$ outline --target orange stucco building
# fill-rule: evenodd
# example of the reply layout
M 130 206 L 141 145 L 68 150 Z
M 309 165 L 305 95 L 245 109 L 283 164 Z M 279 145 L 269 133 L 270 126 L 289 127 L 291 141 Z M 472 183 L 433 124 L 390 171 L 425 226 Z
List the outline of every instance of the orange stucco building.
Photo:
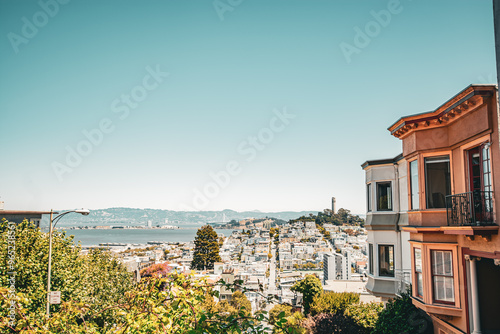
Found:
M 500 238 L 498 234 L 499 226 L 500 200 L 497 194 L 500 188 L 499 116 L 497 106 L 497 87 L 492 85 L 471 85 L 447 101 L 434 111 L 403 117 L 388 128 L 391 134 L 402 140 L 403 156 L 407 163 L 408 224 L 401 229 L 410 233 L 411 272 L 413 303 L 431 316 L 435 333 L 500 333 Z

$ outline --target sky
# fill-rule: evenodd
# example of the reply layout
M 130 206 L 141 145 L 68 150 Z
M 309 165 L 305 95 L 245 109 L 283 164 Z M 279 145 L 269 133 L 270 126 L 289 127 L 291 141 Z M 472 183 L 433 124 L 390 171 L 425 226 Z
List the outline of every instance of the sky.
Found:
M 394 157 L 401 152 L 401 142 L 386 130 L 401 116 L 433 110 L 471 83 L 496 83 L 492 2 L 483 0 L 420 1 L 260 0 L 171 1 L 89 0 L 0 0 L 0 201 L 5 201 L 5 209 L 48 210 L 53 209 L 126 207 L 177 210 L 202 210 L 319 211 L 329 207 L 334 195 L 338 205 L 360 215 L 366 212 L 363 161 Z

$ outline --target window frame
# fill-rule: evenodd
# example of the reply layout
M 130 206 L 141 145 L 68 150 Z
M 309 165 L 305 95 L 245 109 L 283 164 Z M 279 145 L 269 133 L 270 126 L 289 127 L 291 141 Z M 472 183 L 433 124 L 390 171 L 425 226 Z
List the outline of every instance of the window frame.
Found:
M 393 186 L 392 185 L 392 181 L 379 181 L 381 182 L 376 182 L 376 187 L 377 211 L 383 211 L 381 212 L 388 211 L 393 211 L 393 197 L 392 190 Z M 380 206 L 380 197 L 379 186 L 384 184 L 388 184 L 389 186 L 389 192 L 388 190 L 389 198 L 387 202 L 388 206 L 388 208 L 386 209 L 381 209 Z
M 367 212 L 372 212 L 371 197 L 372 197 L 371 194 L 372 183 L 368 183 L 366 186 L 367 196 Z
M 452 164 L 451 152 L 439 152 L 443 154 L 427 155 L 423 157 L 424 184 L 425 193 L 424 191 L 425 208 L 428 209 L 442 210 L 446 209 L 446 196 L 453 194 Z M 430 193 L 428 185 L 429 183 L 428 170 L 427 165 L 428 167 L 427 159 L 433 159 L 442 158 L 447 158 L 448 160 L 449 187 L 449 194 L 445 194 L 444 202 L 444 206 L 439 208 L 434 207 L 430 208 L 429 205 L 429 197 Z
M 423 283 L 423 255 L 422 248 L 418 247 L 414 247 L 413 250 L 414 272 L 415 292 L 415 297 L 422 299 L 423 299 L 424 292 Z M 417 269 L 416 252 L 418 250 L 420 254 L 420 271 Z M 419 274 L 420 276 L 422 285 L 420 287 L 419 280 Z M 421 289 L 421 295 L 419 292 L 419 286 Z
M 395 276 L 395 246 L 392 244 L 378 244 L 377 246 L 378 254 L 377 252 L 378 260 L 378 276 L 383 277 L 387 277 L 394 278 Z M 392 275 L 388 274 L 382 274 L 381 271 L 381 263 L 382 257 L 380 256 L 382 247 L 387 247 L 392 248 Z
M 455 267 L 453 264 L 454 263 L 453 259 L 454 251 L 447 249 L 430 249 L 429 256 L 430 254 L 430 269 L 432 288 L 432 303 L 438 304 L 455 305 L 456 301 L 455 286 L 455 275 L 454 271 Z M 451 278 L 453 287 L 452 291 L 453 293 L 453 301 L 440 300 L 436 298 L 436 293 L 434 277 L 440 277 Z M 450 252 L 450 259 L 451 263 L 450 268 L 451 275 L 439 274 L 434 274 L 434 259 L 433 252 Z
M 369 267 L 369 274 L 374 275 L 374 257 L 373 259 L 374 254 L 373 249 L 374 249 L 373 245 L 374 247 L 373 243 L 369 243 L 368 246 Z
M 418 158 L 408 162 L 408 170 L 409 190 L 409 195 L 410 197 L 409 202 L 411 210 L 420 210 L 421 208 L 420 193 L 420 177 L 419 162 L 418 164 L 419 159 Z M 415 162 L 416 166 L 416 183 L 413 182 L 412 166 Z M 417 198 L 418 203 L 417 207 L 415 207 L 414 202 L 414 195 L 416 195 L 416 200 Z M 416 194 L 414 194 L 414 190 L 416 190 Z

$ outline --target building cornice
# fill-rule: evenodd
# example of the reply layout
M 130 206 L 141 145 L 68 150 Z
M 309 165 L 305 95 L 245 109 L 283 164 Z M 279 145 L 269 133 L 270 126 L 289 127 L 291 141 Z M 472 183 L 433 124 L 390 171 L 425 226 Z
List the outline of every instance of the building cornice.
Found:
M 497 89 L 495 85 L 470 85 L 435 110 L 419 114 L 406 116 L 401 118 L 388 128 L 392 135 L 400 139 L 404 138 L 413 132 L 426 129 L 446 126 L 475 109 L 484 103 L 484 98 L 489 97 L 494 95 Z

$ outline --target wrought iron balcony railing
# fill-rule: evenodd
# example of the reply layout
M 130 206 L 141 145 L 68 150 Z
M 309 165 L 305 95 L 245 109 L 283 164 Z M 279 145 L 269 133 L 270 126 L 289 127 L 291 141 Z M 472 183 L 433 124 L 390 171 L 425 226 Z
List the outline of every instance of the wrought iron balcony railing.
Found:
M 489 191 L 474 191 L 465 193 L 446 196 L 447 222 L 449 226 L 477 226 L 494 225 L 493 204 L 493 192 Z

